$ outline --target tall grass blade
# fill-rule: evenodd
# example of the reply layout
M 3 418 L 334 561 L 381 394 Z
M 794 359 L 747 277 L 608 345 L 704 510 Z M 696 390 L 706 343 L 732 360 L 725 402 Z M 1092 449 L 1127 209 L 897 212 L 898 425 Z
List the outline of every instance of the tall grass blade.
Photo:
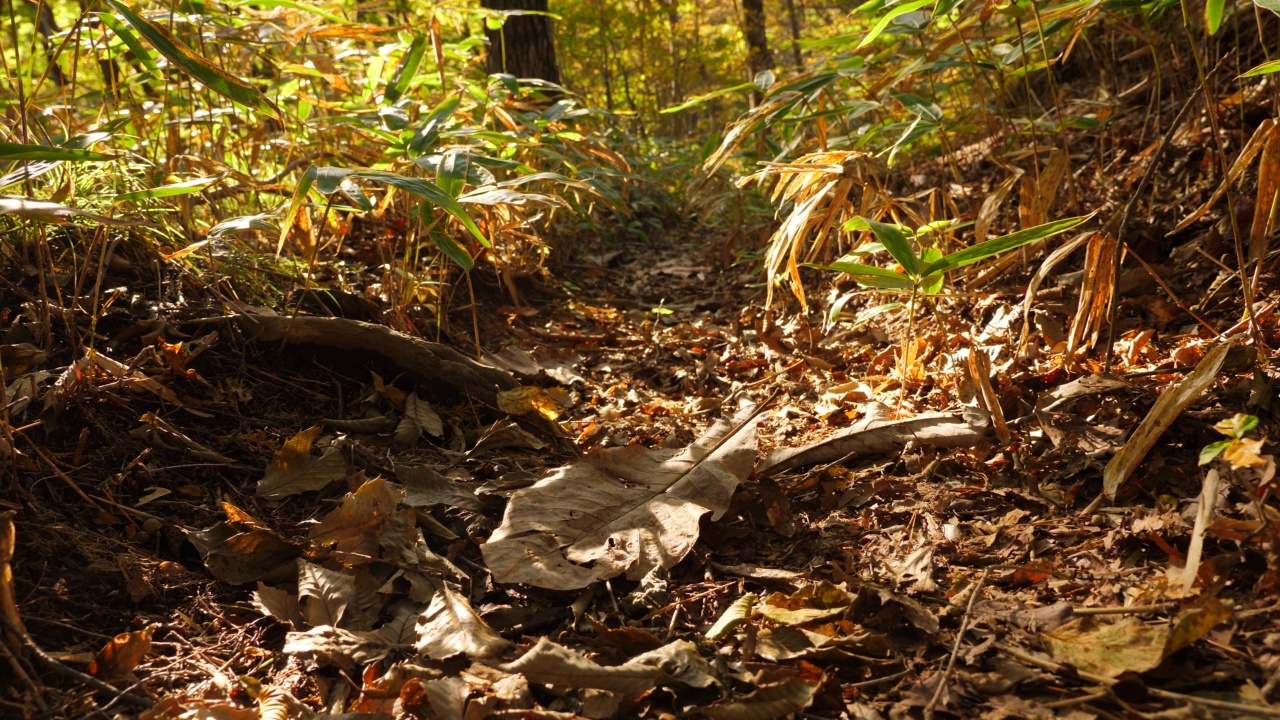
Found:
M 943 273 L 968 265 L 1022 246 L 1069 230 L 1092 218 L 1093 214 L 1086 216 L 1078 216 L 1050 222 L 987 241 L 956 252 L 930 263 L 921 271 L 921 275 L 926 276 Z
M 158 51 L 176 66 L 210 89 L 239 104 L 255 109 L 283 122 L 282 111 L 255 86 L 230 74 L 194 51 L 167 30 L 136 13 L 119 0 L 102 0 L 117 12 Z
M 114 33 L 142 64 L 148 73 L 158 80 L 163 78 L 150 52 L 146 49 L 133 31 L 113 15 L 109 13 L 98 13 L 98 16 L 107 27 Z
M 394 103 L 400 99 L 417 73 L 426 50 L 427 38 L 421 35 L 416 35 L 412 41 L 409 48 L 404 55 L 392 79 L 384 92 L 384 100 L 388 103 Z
M 15 161 L 24 160 L 47 161 L 95 161 L 100 162 L 114 160 L 115 156 L 91 151 L 31 144 L 0 142 L 0 161 Z

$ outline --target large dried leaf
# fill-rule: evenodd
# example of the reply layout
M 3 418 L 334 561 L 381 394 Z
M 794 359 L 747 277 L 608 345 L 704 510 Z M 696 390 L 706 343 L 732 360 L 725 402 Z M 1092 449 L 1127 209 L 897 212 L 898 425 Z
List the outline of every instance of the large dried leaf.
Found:
M 261 497 L 277 499 L 304 492 L 318 490 L 346 476 L 346 464 L 339 449 L 333 446 L 327 448 L 318 459 L 311 456 L 312 445 L 321 432 L 320 426 L 314 426 L 297 434 L 286 442 L 273 459 L 264 476 L 258 483 L 256 494 Z
M 389 643 L 381 633 L 349 631 L 330 626 L 320 626 L 305 632 L 292 632 L 287 635 L 283 653 L 287 655 L 299 655 L 312 658 L 320 665 L 334 665 L 352 673 L 402 647 Z
M 552 589 L 571 590 L 622 574 L 637 580 L 656 567 L 670 568 L 683 559 L 697 540 L 699 519 L 708 512 L 717 520 L 727 508 L 736 486 L 750 474 L 756 451 L 756 425 L 753 409 L 746 409 L 731 422 L 722 419 L 693 444 L 681 450 L 653 450 L 632 446 L 602 450 L 575 464 L 559 468 L 534 486 L 517 491 L 510 500 L 502 524 L 482 548 L 487 565 L 498 582 L 521 582 Z
M 695 687 L 707 687 L 714 683 L 708 664 L 698 653 L 695 645 L 688 641 L 676 641 L 652 651 L 644 653 L 621 665 L 609 667 L 602 666 L 580 654 L 541 637 L 537 644 L 528 652 L 513 662 L 501 667 L 503 671 L 523 674 L 530 682 L 550 684 L 570 688 L 591 688 L 632 695 L 636 695 L 650 690 L 660 682 L 674 681 Z
M 120 634 L 111 639 L 99 652 L 88 668 L 91 674 L 100 678 L 118 678 L 131 672 L 142 660 L 151 649 L 155 626 L 148 626 L 142 630 Z
M 396 509 L 402 494 L 381 478 L 375 478 L 367 481 L 354 492 L 347 495 L 340 506 L 328 514 L 309 534 L 310 539 L 321 545 L 332 545 L 334 549 L 345 554 L 341 559 L 348 565 L 365 563 L 376 558 L 379 545 L 379 527 Z
M 355 580 L 353 576 L 337 571 L 327 569 L 299 558 L 298 572 L 299 598 L 301 602 L 303 615 L 310 626 L 339 626 L 349 605 L 356 593 Z
M 1130 438 L 1104 469 L 1104 492 L 1107 498 L 1114 498 L 1118 490 L 1136 469 L 1159 438 L 1181 413 L 1189 405 L 1216 380 L 1231 348 L 1232 343 L 1224 343 L 1207 352 L 1193 372 L 1176 385 L 1165 390 Z
M 283 539 L 243 511 L 225 502 L 222 507 L 228 519 L 207 529 L 190 533 L 189 538 L 200 554 L 211 574 L 219 580 L 237 585 L 252 582 L 276 573 L 285 565 L 292 571 L 295 559 L 301 555 L 301 549 Z
M 716 704 L 703 709 L 702 714 L 714 720 L 767 720 L 786 716 L 804 709 L 812 702 L 820 683 L 815 680 L 795 678 L 776 684 L 762 687 L 740 699 Z
M 466 597 L 452 591 L 442 584 L 440 591 L 436 593 L 426 611 L 419 616 L 417 624 L 418 640 L 416 646 L 419 654 L 435 659 L 442 659 L 460 654 L 473 658 L 491 657 L 504 651 L 511 644 L 499 635 L 474 611 Z
M 1167 625 L 1153 626 L 1144 624 L 1137 618 L 1130 616 L 1114 623 L 1101 624 L 1092 618 L 1081 618 L 1043 636 L 1055 660 L 1096 675 L 1115 677 L 1127 672 L 1144 672 L 1158 666 L 1165 656 L 1166 643 L 1170 633 Z

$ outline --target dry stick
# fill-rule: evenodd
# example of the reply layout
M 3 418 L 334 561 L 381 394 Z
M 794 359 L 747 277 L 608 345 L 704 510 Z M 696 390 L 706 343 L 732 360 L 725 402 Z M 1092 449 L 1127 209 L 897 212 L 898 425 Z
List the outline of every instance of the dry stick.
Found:
M 1063 665 L 1053 661 L 1041 658 L 1004 643 L 998 642 L 994 644 L 998 650 L 1016 659 L 1057 674 L 1084 680 L 1090 683 L 1111 687 L 1118 683 L 1117 679 L 1099 675 Z M 1168 691 L 1156 688 L 1146 688 L 1150 694 L 1166 699 L 1180 701 L 1195 705 L 1240 713 L 1244 715 L 1255 715 L 1271 717 L 1280 717 L 1280 708 L 1225 701 Z
M 50 709 L 45 700 L 39 686 L 26 672 L 18 659 L 10 650 L 4 642 L 0 642 L 0 654 L 4 655 L 15 676 L 28 686 L 35 702 L 42 712 L 49 713 Z
M 104 508 L 96 502 L 79 487 L 77 483 L 58 467 L 55 463 L 39 446 L 32 444 L 31 448 L 48 466 L 56 475 L 87 503 L 102 512 L 106 512 Z
M 1110 374 L 1114 349 L 1115 329 L 1118 321 L 1119 305 L 1119 288 L 1123 253 L 1126 247 L 1124 237 L 1137 203 L 1173 137 L 1200 95 L 1206 88 L 1202 82 L 1191 94 L 1160 141 L 1147 168 L 1124 208 L 1116 235 L 1115 253 L 1113 260 L 1113 280 L 1106 355 L 1104 361 L 1104 374 Z
M 1157 604 L 1121 607 L 1097 607 L 1073 608 L 1072 615 L 1103 615 L 1156 613 L 1173 609 L 1177 607 L 1177 603 L 1162 603 Z
M 156 703 L 153 699 L 125 691 L 119 689 L 94 677 L 71 668 L 49 655 L 41 648 L 35 642 L 30 636 L 23 632 L 6 617 L 0 614 L 0 622 L 12 633 L 18 636 L 23 643 L 42 664 L 58 673 L 99 690 L 111 694 L 115 697 L 141 707 L 150 708 Z
M 947 680 L 952 672 L 965 633 L 967 629 L 973 608 L 986 580 L 989 570 L 984 570 L 976 584 L 970 597 L 953 645 L 946 667 L 943 671 L 933 694 L 923 711 L 924 717 L 928 720 L 933 717 L 935 708 L 945 688 Z

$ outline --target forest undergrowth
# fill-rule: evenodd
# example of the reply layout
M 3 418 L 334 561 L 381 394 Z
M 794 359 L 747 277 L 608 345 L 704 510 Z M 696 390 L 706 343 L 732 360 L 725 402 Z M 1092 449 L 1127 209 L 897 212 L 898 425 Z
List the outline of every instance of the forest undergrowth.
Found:
M 1280 144 L 1274 58 L 1278 21 L 1267 4 L 866 2 L 802 33 L 792 7 L 794 64 L 759 71 L 743 85 L 701 88 L 680 62 L 701 58 L 714 79 L 728 72 L 687 17 L 653 12 L 588 32 L 592 7 L 567 7 L 557 31 L 585 94 L 481 67 L 507 15 L 488 6 L 388 10 L 284 1 L 144 7 L 108 0 L 103 5 L 8 8 L 0 134 L 0 676 L 0 717 L 274 718 L 1131 718 L 1280 716 L 1280 574 L 1273 458 Z M 668 66 L 616 42 L 621 31 L 668 34 Z M 673 81 L 628 112 L 597 108 L 641 89 L 637 66 Z M 725 127 L 716 136 L 667 138 L 708 124 Z M 656 110 L 673 86 L 687 90 L 683 103 Z

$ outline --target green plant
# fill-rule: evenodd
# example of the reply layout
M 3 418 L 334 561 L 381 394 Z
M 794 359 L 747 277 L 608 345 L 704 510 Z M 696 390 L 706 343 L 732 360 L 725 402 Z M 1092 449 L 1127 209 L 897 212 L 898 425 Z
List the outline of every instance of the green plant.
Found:
M 1259 425 L 1259 417 L 1246 414 L 1236 414 L 1231 418 L 1215 424 L 1214 429 L 1227 438 L 1206 445 L 1199 453 L 1199 466 L 1208 465 L 1220 456 L 1234 467 L 1256 465 L 1260 454 L 1262 440 L 1249 440 L 1244 437 Z
M 813 267 L 841 272 L 863 286 L 880 290 L 908 294 L 908 328 L 903 340 L 903 354 L 900 366 L 905 385 L 906 374 L 913 361 L 914 323 L 918 300 L 922 297 L 933 296 L 941 291 L 950 272 L 1069 230 L 1088 220 L 1091 216 L 1080 216 L 1055 221 L 982 242 L 961 250 L 944 255 L 937 247 L 924 243 L 929 237 L 955 224 L 950 222 L 934 223 L 912 230 L 902 225 L 855 217 L 845 223 L 845 231 L 871 230 L 878 241 L 860 247 L 853 255 L 865 257 L 886 250 L 898 264 L 897 270 L 855 261 L 843 260 Z M 834 304 L 834 316 L 838 314 L 851 295 L 847 294 Z

